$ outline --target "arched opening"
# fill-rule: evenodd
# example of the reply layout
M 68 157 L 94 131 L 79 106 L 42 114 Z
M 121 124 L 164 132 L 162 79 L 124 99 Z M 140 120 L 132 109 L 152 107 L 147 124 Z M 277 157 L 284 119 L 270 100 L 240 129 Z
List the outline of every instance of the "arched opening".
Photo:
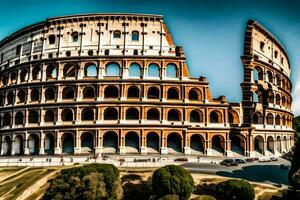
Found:
M 281 104 L 281 99 L 279 94 L 276 94 L 276 104 L 279 105 Z
M 41 78 L 41 70 L 39 66 L 35 67 L 32 69 L 32 80 L 40 80 Z
M 287 151 L 287 137 L 285 136 L 283 137 L 282 146 L 282 153 L 288 152 Z
M 10 113 L 5 113 L 3 117 L 3 126 L 10 126 L 11 124 L 11 117 Z
M 118 118 L 119 114 L 118 116 L 118 110 L 116 108 L 112 108 L 112 107 L 110 108 L 106 108 L 104 112 L 104 120 L 118 120 L 119 116 Z
M 24 123 L 24 116 L 22 112 L 20 111 L 18 111 L 15 116 L 15 124 L 18 125 L 23 125 Z
M 58 73 L 57 68 L 57 66 L 56 66 L 52 64 L 51 64 L 47 66 L 46 71 L 46 78 L 47 80 L 52 79 L 56 79 L 57 77 L 57 71 Z
M 180 113 L 178 110 L 174 109 L 170 110 L 168 112 L 168 121 L 180 121 L 181 120 Z
M 105 87 L 104 93 L 104 97 L 107 98 L 118 98 L 119 96 L 119 91 L 117 87 L 112 85 Z
M 166 74 L 167 78 L 176 78 L 177 76 L 177 66 L 174 64 L 168 64 L 166 68 Z
M 200 94 L 199 95 L 200 92 L 199 91 L 195 89 L 191 89 L 190 91 L 189 89 L 189 100 L 192 101 L 197 101 L 201 98 L 199 98 Z
M 71 33 L 72 41 L 73 42 L 75 43 L 78 42 L 79 34 L 76 30 L 75 32 L 73 32 Z
M 0 106 L 3 106 L 4 105 L 4 101 L 3 94 L 0 94 Z
M 269 91 L 268 95 L 268 99 L 269 103 L 274 103 L 274 93 L 271 91 Z
M 139 135 L 137 133 L 133 132 L 130 132 L 125 135 L 125 141 L 126 153 L 138 153 L 139 151 Z
M 84 154 L 93 154 L 94 152 L 94 138 L 93 134 L 89 132 L 86 132 L 81 135 L 81 153 Z
M 253 123 L 256 124 L 263 124 L 263 117 L 261 113 L 259 112 L 257 112 L 253 114 Z
M 25 82 L 28 81 L 28 71 L 25 69 L 21 71 L 20 74 L 20 80 L 21 82 Z
M 7 78 L 4 74 L 1 80 L 2 82 L 2 84 L 3 86 L 7 84 Z
M 37 89 L 32 89 L 31 91 L 31 95 L 30 98 L 31 96 L 31 101 L 39 101 L 40 97 L 39 90 Z
M 270 125 L 274 125 L 274 118 L 273 114 L 269 113 L 267 115 L 267 124 Z
M 3 144 L 3 148 L 2 146 L 3 151 L 3 155 L 9 156 L 10 154 L 11 156 L 12 145 L 12 141 L 10 137 L 8 136 L 7 135 L 4 139 Z
M 45 137 L 45 145 L 44 143 L 45 149 L 45 153 L 48 155 L 54 155 L 54 140 L 55 142 L 54 137 L 53 135 L 48 133 Z
M 268 136 L 267 141 L 267 150 L 272 153 L 274 153 L 274 140 L 272 136 Z
M 139 32 L 137 31 L 132 31 L 131 40 L 134 41 L 139 41 Z
M 12 84 L 15 84 L 17 81 L 17 76 L 15 72 L 13 72 L 12 74 L 11 72 L 10 79 Z
M 91 108 L 84 108 L 82 111 L 81 116 L 81 120 L 84 121 L 93 121 L 94 119 L 94 110 Z
M 31 123 L 39 123 L 39 115 L 38 111 L 32 110 L 30 111 L 29 112 L 29 116 L 28 114 L 29 117 L 28 122 Z
M 282 106 L 285 107 L 286 107 L 286 97 L 284 96 L 282 96 Z
M 48 41 L 49 45 L 51 45 L 55 44 L 56 40 L 56 36 L 54 34 L 50 34 L 52 35 L 49 35 Z
M 71 109 L 64 109 L 61 113 L 61 117 L 62 121 L 69 121 L 69 122 L 74 120 L 73 115 L 73 110 Z
M 190 139 L 190 147 L 192 151 L 192 154 L 204 154 L 204 142 L 205 142 L 202 136 L 198 134 L 193 134 Z
M 55 120 L 55 114 L 53 110 L 49 109 L 50 110 L 46 110 L 44 118 L 45 123 L 46 122 L 54 122 Z
M 214 152 L 212 152 L 216 155 L 221 154 L 223 155 L 224 154 L 225 146 L 225 142 L 224 138 L 220 135 L 214 135 L 212 138 L 212 150 L 214 150 Z
M 231 138 L 231 148 L 232 152 L 233 152 L 239 155 L 244 155 L 245 147 L 245 140 L 243 136 L 239 135 L 233 135 Z
M 7 104 L 11 105 L 12 104 L 14 103 L 14 93 L 13 92 L 9 92 L 7 95 Z
M 273 75 L 271 71 L 267 71 L 268 82 L 273 83 Z
M 276 81 L 276 85 L 278 86 L 281 86 L 281 82 L 280 77 L 277 73 L 275 77 Z
M 121 37 L 121 31 L 117 30 L 116 29 L 113 33 L 113 38 L 116 39 L 120 39 Z
M 83 98 L 95 98 L 95 92 L 94 88 L 90 86 L 86 86 L 83 90 Z
M 120 76 L 120 65 L 117 63 L 110 63 L 106 65 L 106 71 L 105 75 L 108 76 Z
M 110 131 L 108 132 L 106 132 L 103 137 L 103 153 L 117 153 L 118 151 L 118 134 L 116 132 Z
M 65 99 L 74 99 L 75 97 L 75 91 L 73 87 L 68 86 L 64 88 L 62 92 L 62 98 Z
M 19 135 L 15 137 L 14 142 L 14 154 L 17 155 L 24 155 L 24 141 L 22 136 L 20 135 Z
M 282 80 L 282 88 L 285 89 L 286 87 L 286 82 L 284 78 Z
M 129 72 L 129 77 L 134 77 L 136 78 L 141 76 L 141 69 L 139 64 L 135 63 L 134 63 L 130 65 Z
M 24 103 L 25 101 L 26 95 L 24 91 L 25 90 L 19 90 L 17 94 L 18 99 L 18 103 Z
M 160 72 L 159 67 L 157 64 L 153 63 L 149 65 L 148 68 L 148 77 L 158 77 L 160 76 Z
M 277 136 L 276 141 L 277 150 L 280 154 L 282 152 L 281 141 L 281 140 L 280 136 Z
M 135 108 L 129 108 L 128 110 L 127 108 L 126 115 L 126 120 L 139 120 L 139 111 Z
M 28 146 L 29 154 L 32 155 L 38 155 L 39 153 L 39 138 L 38 136 L 34 134 L 30 134 L 28 138 Z
M 134 86 L 130 86 L 128 89 L 128 95 L 127 93 L 128 98 L 139 98 L 140 96 L 140 91 L 138 87 Z
M 264 140 L 262 136 L 256 136 L 254 140 L 254 150 L 259 153 L 262 154 L 264 153 Z
M 168 153 L 181 153 L 182 151 L 182 145 L 181 136 L 177 133 L 170 133 L 167 137 L 167 143 Z
M 170 88 L 168 89 L 167 98 L 170 99 L 179 99 L 179 94 L 177 89 L 175 88 Z
M 160 93 L 159 88 L 153 86 L 149 88 L 148 91 L 147 98 L 152 99 L 159 99 L 160 95 L 158 94 Z
M 239 117 L 236 111 L 232 110 L 228 110 L 228 113 L 229 123 L 235 125 L 239 124 Z
M 254 70 L 254 74 L 253 78 L 254 76 L 254 81 L 257 80 L 263 80 L 263 71 L 260 67 L 256 66 Z
M 211 111 L 210 114 L 210 123 L 221 123 L 222 121 L 222 114 L 218 111 Z
M 281 125 L 281 120 L 280 115 L 277 114 L 275 118 L 275 125 Z
M 73 134 L 69 133 L 64 133 L 62 137 L 62 153 L 67 155 L 71 155 L 74 154 L 74 138 Z
M 71 63 L 68 63 L 64 65 L 63 72 L 63 77 L 67 78 L 72 77 L 76 77 L 77 73 L 77 67 L 76 65 Z
M 51 87 L 50 87 L 46 89 L 45 92 L 45 100 L 49 101 L 50 100 L 55 100 L 55 89 Z
M 264 96 L 262 91 L 258 91 L 258 103 L 264 104 L 262 103 L 264 103 Z
M 147 153 L 158 153 L 159 151 L 159 135 L 157 133 L 153 132 L 149 133 L 147 135 Z
M 96 65 L 92 63 L 88 63 L 90 64 L 85 65 L 84 72 L 85 77 L 96 77 L 97 75 L 98 74 Z
M 190 122 L 194 123 L 198 123 L 203 122 L 202 118 L 202 114 L 201 111 L 196 110 L 192 110 L 190 113 Z
M 147 120 L 160 120 L 160 116 L 159 112 L 156 108 L 152 108 L 148 110 L 147 113 Z
M 287 122 L 286 124 L 286 118 L 283 114 L 282 121 L 283 126 L 286 126 Z

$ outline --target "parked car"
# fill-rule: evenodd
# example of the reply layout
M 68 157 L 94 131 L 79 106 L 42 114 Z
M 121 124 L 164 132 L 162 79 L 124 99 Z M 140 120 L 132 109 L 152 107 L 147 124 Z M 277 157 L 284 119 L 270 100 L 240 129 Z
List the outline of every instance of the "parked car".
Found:
M 271 157 L 270 160 L 273 161 L 278 161 L 278 158 L 274 157 Z
M 238 166 L 238 165 L 237 161 L 236 163 L 234 159 L 226 159 L 222 161 L 221 160 L 220 165 L 229 166 Z
M 259 158 L 259 162 L 271 162 L 271 159 L 270 158 L 262 157 L 263 158 Z
M 247 162 L 243 159 L 238 158 L 234 160 L 236 161 L 235 162 L 239 164 L 243 164 Z
M 246 162 L 251 162 L 258 161 L 258 158 L 246 158 Z
M 189 161 L 188 160 L 187 158 L 177 158 L 175 159 L 174 160 L 174 161 L 185 162 Z

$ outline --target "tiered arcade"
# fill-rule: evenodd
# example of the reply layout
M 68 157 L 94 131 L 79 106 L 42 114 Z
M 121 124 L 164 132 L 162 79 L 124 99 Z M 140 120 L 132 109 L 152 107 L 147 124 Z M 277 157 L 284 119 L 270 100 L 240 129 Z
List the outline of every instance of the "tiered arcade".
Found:
M 245 70 L 245 79 L 242 84 L 243 94 L 243 104 L 226 102 L 226 97 L 212 98 L 206 77 L 190 78 L 182 48 L 175 45 L 161 15 L 111 14 L 90 14 L 52 18 L 20 30 L 0 42 L 0 76 L 1 80 L 0 97 L 0 123 L 1 155 L 44 155 L 108 153 L 128 154 L 132 153 L 149 154 L 166 154 L 175 153 L 236 156 L 241 155 L 250 156 L 258 154 L 273 154 L 288 151 L 293 144 L 293 132 L 291 128 L 292 114 L 290 108 L 291 103 L 289 75 L 290 71 L 287 55 L 277 40 L 257 23 L 249 24 L 246 33 L 244 56 L 242 58 Z M 253 33 L 250 37 L 264 40 L 266 53 L 255 53 L 257 44 L 247 39 L 249 26 L 255 27 Z M 265 58 L 276 49 L 279 60 L 271 63 Z M 253 74 L 254 69 L 258 71 L 258 80 Z M 253 94 L 257 94 L 258 102 L 254 100 Z M 271 45 L 272 50 L 267 48 Z

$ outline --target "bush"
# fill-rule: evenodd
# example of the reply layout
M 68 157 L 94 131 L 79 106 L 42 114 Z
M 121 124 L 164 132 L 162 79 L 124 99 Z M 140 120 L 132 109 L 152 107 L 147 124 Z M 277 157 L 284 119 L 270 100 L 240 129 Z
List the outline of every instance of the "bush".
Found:
M 202 196 L 198 196 L 191 199 L 192 200 L 216 200 L 215 197 L 208 195 L 200 195 Z
M 255 194 L 253 186 L 249 183 L 247 181 L 235 179 L 231 179 L 226 181 L 218 183 L 217 186 L 217 191 L 219 196 L 223 198 L 221 199 L 228 200 L 237 199 L 237 200 L 241 199 L 246 200 L 252 200 L 255 198 Z
M 58 176 L 50 181 L 50 186 L 42 199 L 49 200 L 69 199 L 80 200 L 108 199 L 122 199 L 123 195 L 123 191 L 119 177 L 118 169 L 114 166 L 109 164 L 92 164 L 83 166 L 66 169 L 62 170 Z
M 177 195 L 167 195 L 165 196 L 164 196 L 158 199 L 159 200 L 179 200 L 179 196 Z
M 180 200 L 185 200 L 189 199 L 194 188 L 194 182 L 192 177 L 188 171 L 183 168 L 179 166 L 173 165 L 168 165 L 163 167 L 156 170 L 153 175 L 152 180 L 152 187 L 154 191 L 157 195 L 158 197 L 162 197 L 168 195 L 178 195 Z
M 291 167 L 289 171 L 288 178 L 291 185 L 297 189 L 300 189 L 300 179 L 298 177 L 297 172 L 300 168 L 300 158 L 299 160 L 300 152 L 300 141 L 297 141 L 295 144 L 294 152 L 292 161 L 291 162 Z

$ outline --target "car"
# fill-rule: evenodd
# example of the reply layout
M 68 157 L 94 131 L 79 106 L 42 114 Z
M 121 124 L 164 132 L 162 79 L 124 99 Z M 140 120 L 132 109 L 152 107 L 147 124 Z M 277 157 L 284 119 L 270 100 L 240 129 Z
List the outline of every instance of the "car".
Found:
M 258 158 L 246 158 L 246 162 L 253 162 L 258 160 Z
M 174 160 L 174 161 L 185 162 L 189 161 L 188 160 L 187 158 L 177 158 L 175 159 Z
M 231 159 L 226 159 L 222 161 L 221 160 L 220 165 L 229 166 L 238 166 L 238 163 L 234 161 L 236 160 Z
M 271 159 L 270 158 L 262 157 L 263 158 L 259 158 L 259 162 L 271 162 Z
M 273 161 L 278 161 L 278 158 L 274 157 L 271 157 L 270 160 Z
M 237 158 L 239 159 L 235 159 L 235 162 L 239 164 L 243 164 L 247 162 L 243 159 Z

